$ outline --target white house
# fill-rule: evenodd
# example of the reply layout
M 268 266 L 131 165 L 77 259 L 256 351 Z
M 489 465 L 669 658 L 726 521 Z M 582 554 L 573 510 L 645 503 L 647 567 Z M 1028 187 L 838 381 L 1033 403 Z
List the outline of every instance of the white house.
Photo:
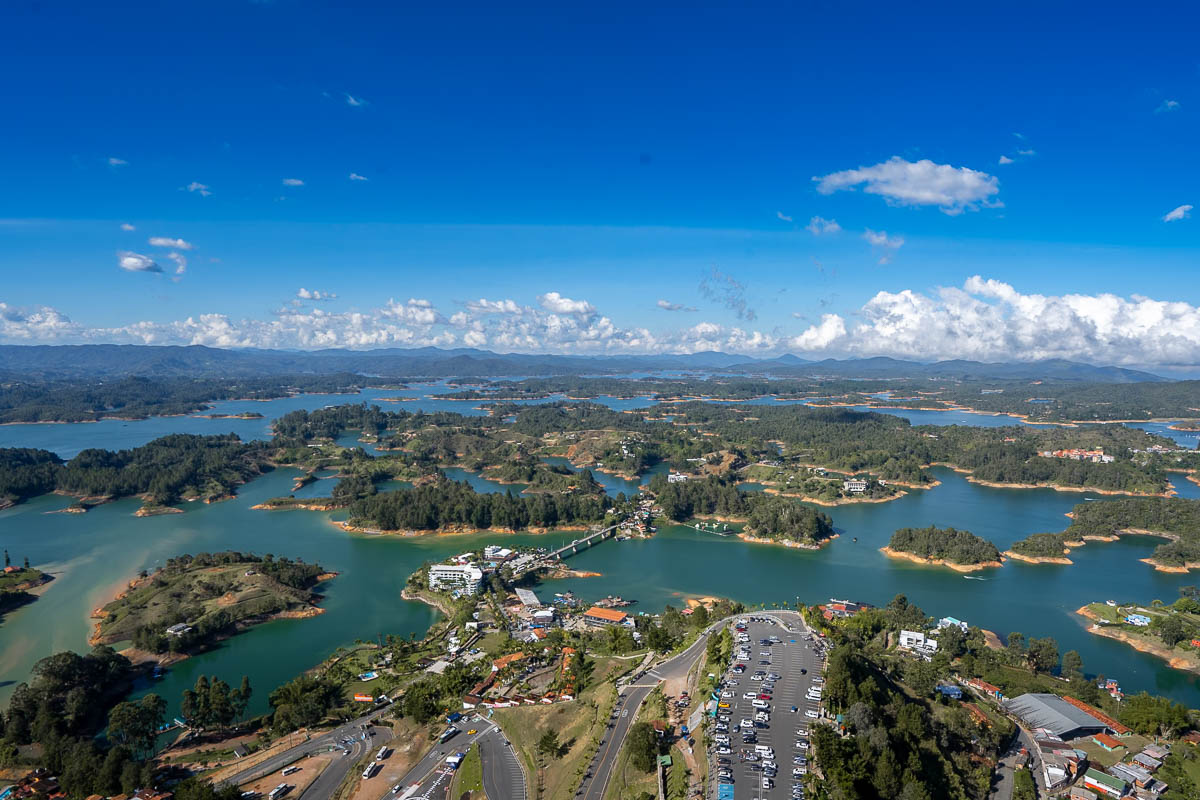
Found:
M 849 479 L 843 481 L 843 490 L 852 493 L 861 493 L 865 492 L 868 486 L 867 481 L 859 479 Z
M 428 581 L 430 589 L 436 591 L 447 591 L 457 589 L 473 595 L 478 592 L 482 586 L 483 578 L 483 572 L 477 567 L 470 565 L 444 564 L 435 564 L 430 567 Z
M 937 648 L 937 643 L 936 639 L 930 638 L 921 632 L 902 630 L 899 637 L 899 647 L 919 651 L 936 652 Z

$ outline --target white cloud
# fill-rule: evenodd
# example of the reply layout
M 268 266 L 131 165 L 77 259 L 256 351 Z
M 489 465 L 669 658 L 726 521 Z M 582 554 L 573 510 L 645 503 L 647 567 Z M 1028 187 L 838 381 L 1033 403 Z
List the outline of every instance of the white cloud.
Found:
M 198 182 L 193 181 L 185 187 L 184 187 L 186 191 L 199 194 L 204 197 L 209 197 L 212 193 L 209 186 Z
M 387 305 L 381 312 L 383 316 L 395 319 L 410 324 L 425 326 L 429 326 L 443 320 L 440 315 L 429 300 L 425 299 L 410 298 L 405 304 L 390 299 Z
M 835 234 L 843 230 L 837 221 L 832 219 L 828 220 L 818 216 L 813 216 L 806 227 L 814 236 L 818 236 L 828 234 Z
M 835 314 L 824 314 L 819 324 L 811 326 L 799 335 L 788 340 L 789 347 L 803 351 L 817 351 L 826 349 L 846 336 L 846 329 L 843 319 Z
M 351 172 L 348 177 L 349 180 L 354 181 L 368 181 L 369 179 L 361 175 L 354 172 Z
M 1170 211 L 1162 218 L 1164 222 L 1180 221 L 1189 217 L 1194 205 L 1189 204 L 1183 204 Z
M 1027 157 L 1031 157 L 1036 155 L 1036 150 L 1029 148 L 1016 150 L 1018 155 Z
M 126 166 L 129 162 L 123 159 L 114 157 L 107 158 L 108 165 L 112 167 Z
M 510 299 L 497 300 L 493 301 L 481 298 L 477 300 L 469 301 L 464 305 L 471 311 L 480 314 L 507 314 L 518 315 L 524 313 L 526 309 Z
M 699 310 L 694 307 L 686 306 L 682 304 L 670 302 L 664 299 L 659 299 L 656 304 L 658 308 L 669 311 L 695 312 Z
M 282 185 L 290 187 L 297 187 L 305 185 L 303 180 L 295 178 L 286 178 L 282 180 Z
M 118 266 L 125 271 L 136 272 L 151 272 L 160 273 L 164 270 L 153 259 L 148 256 L 129 251 L 119 251 L 117 255 L 118 259 Z
M 557 314 L 569 314 L 583 316 L 589 316 L 595 313 L 595 308 L 587 301 L 571 299 L 563 296 L 557 292 L 549 292 L 538 296 L 539 304 L 545 309 Z
M 879 264 L 889 264 L 895 254 L 904 244 L 904 238 L 899 236 L 889 236 L 886 231 L 874 231 L 868 228 L 864 232 L 863 237 L 879 254 Z
M 186 272 L 187 264 L 188 263 L 186 257 L 179 253 L 175 252 L 171 252 L 167 254 L 167 258 L 173 262 L 176 266 L 175 275 L 180 276 Z
M 779 220 L 787 222 L 793 222 L 793 217 L 786 215 L 781 211 L 777 211 L 776 215 Z
M 853 190 L 862 185 L 865 192 L 882 196 L 891 204 L 905 206 L 936 206 L 949 215 L 956 215 L 968 210 L 977 210 L 980 205 L 992 207 L 1000 204 L 991 198 L 999 192 L 998 179 L 986 173 L 968 168 L 935 163 L 927 159 L 911 162 L 895 156 L 887 161 L 873 166 L 841 171 L 813 178 L 820 193 L 827 194 L 843 190 Z
M 127 232 L 135 231 L 136 230 L 135 226 L 129 223 L 123 223 L 119 226 L 121 230 Z
M 925 292 L 910 289 L 878 293 L 850 315 L 823 314 L 819 322 L 797 332 L 765 332 L 707 321 L 656 334 L 643 327 L 622 327 L 598 312 L 586 317 L 525 307 L 522 314 L 489 314 L 473 319 L 471 311 L 460 311 L 449 320 L 441 319 L 431 301 L 414 298 L 368 311 L 330 312 L 318 307 L 289 304 L 267 319 L 234 319 L 222 314 L 201 314 L 174 321 L 141 321 L 115 327 L 87 327 L 52 308 L 19 309 L 0 302 L 0 342 L 113 342 L 151 344 L 194 344 L 238 348 L 345 348 L 448 346 L 484 347 L 502 352 L 621 353 L 681 353 L 715 350 L 747 354 L 767 354 L 787 350 L 834 357 L 883 355 L 922 360 L 958 358 L 986 361 L 1032 360 L 1062 358 L 1093 363 L 1139 366 L 1200 364 L 1200 306 L 1136 296 L 1074 294 L 1057 296 L 1023 294 L 1010 284 L 976 276 L 957 286 Z M 138 264 L 153 263 L 144 255 L 122 253 Z
M 998 160 L 998 165 L 1007 165 L 1015 163 L 1015 160 L 1005 155 L 1001 155 Z
M 296 298 L 301 300 L 320 301 L 330 301 L 337 298 L 337 294 L 330 292 L 325 292 L 317 290 L 309 290 L 302 287 L 297 291 Z
M 150 237 L 148 243 L 153 246 L 160 247 L 165 247 L 189 251 L 195 248 L 193 244 L 180 238 L 160 237 Z
M 344 93 L 345 99 L 348 106 L 355 107 L 361 107 L 367 105 L 367 101 L 361 98 L 355 97 L 348 93 Z
M 1200 363 L 1200 308 L 1185 303 L 1160 301 L 1136 295 L 1128 299 L 1111 294 L 1051 296 L 1021 293 L 1007 283 L 974 275 L 960 288 L 941 288 L 933 296 L 906 289 L 899 292 L 879 292 L 857 312 L 863 322 L 838 334 L 839 317 L 829 315 L 789 342 L 795 348 L 803 341 L 809 350 L 855 356 L 885 355 L 926 360 L 957 358 L 990 361 L 1062 358 L 1100 364 L 1123 364 L 1139 366 Z
M 1156 113 L 1160 113 L 1178 110 L 1181 106 L 1178 101 L 1171 99 L 1165 99 L 1155 110 Z

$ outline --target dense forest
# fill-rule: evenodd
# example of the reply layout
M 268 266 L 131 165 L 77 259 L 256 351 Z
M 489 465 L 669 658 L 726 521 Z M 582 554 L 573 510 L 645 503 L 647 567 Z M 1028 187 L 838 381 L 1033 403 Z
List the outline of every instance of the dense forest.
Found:
M 682 521 L 697 516 L 714 516 L 739 519 L 747 517 L 751 508 L 750 494 L 741 491 L 729 480 L 716 476 L 670 483 L 665 475 L 656 475 L 650 482 L 649 487 L 666 517 L 676 521 Z
M 87 448 L 65 464 L 51 452 L 25 449 L 0 449 L 0 498 L 13 502 L 54 490 L 77 496 L 115 498 L 144 494 L 152 504 L 167 505 L 186 499 L 214 499 L 232 494 L 238 486 L 270 468 L 271 445 L 260 442 L 244 443 L 234 434 L 209 436 L 173 433 L 131 450 L 113 451 Z
M 756 536 L 814 545 L 820 544 L 834 536 L 833 523 L 829 516 L 810 507 L 786 498 L 764 494 L 752 495 L 751 508 L 745 531 Z
M 162 378 L 128 377 L 110 381 L 72 380 L 37 382 L 15 382 L 0 384 L 0 423 L 61 422 L 93 421 L 106 418 L 141 419 L 151 416 L 187 414 L 207 408 L 211 402 L 240 399 L 267 400 L 302 393 L 340 393 L 388 383 L 381 380 L 347 373 L 340 373 L 322 376 L 305 375 L 228 379 Z
M 1037 533 L 1029 536 L 1012 544 L 1011 550 L 1021 555 L 1037 558 L 1060 558 L 1066 556 L 1067 550 L 1064 544 L 1064 538 L 1063 534 L 1047 533 Z
M 1000 561 L 1000 552 L 994 544 L 967 531 L 931 526 L 925 528 L 902 528 L 894 532 L 888 545 L 891 550 L 912 554 L 921 558 L 946 561 L 953 564 L 968 565 Z
M 1088 536 L 1109 537 L 1132 531 L 1148 531 L 1169 537 L 1173 541 L 1157 546 L 1152 555 L 1153 562 L 1164 566 L 1177 567 L 1200 563 L 1200 500 L 1172 497 L 1138 497 L 1078 503 L 1071 512 L 1072 521 L 1065 531 L 1058 533 L 1042 533 L 1034 534 L 1012 545 L 1013 551 L 1028 556 L 1061 556 L 1068 542 L 1077 542 Z
M 542 493 L 524 498 L 513 493 L 497 494 L 476 493 L 468 484 L 442 479 L 432 484 L 371 495 L 358 500 L 350 506 L 349 523 L 354 526 L 384 530 L 417 530 L 428 531 L 457 527 L 476 529 L 520 530 L 525 528 L 601 522 L 611 501 L 602 495 L 581 493 L 553 494 Z

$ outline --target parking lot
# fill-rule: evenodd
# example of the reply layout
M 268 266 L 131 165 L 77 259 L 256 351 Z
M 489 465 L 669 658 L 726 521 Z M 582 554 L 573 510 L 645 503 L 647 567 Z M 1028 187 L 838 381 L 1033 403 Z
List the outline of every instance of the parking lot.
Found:
M 803 774 L 794 774 L 793 770 L 807 771 L 808 749 L 797 744 L 808 741 L 807 731 L 815 722 L 821 703 L 809 697 L 810 690 L 821 687 L 822 658 L 800 619 L 795 613 L 767 613 L 742 617 L 736 624 L 745 626 L 745 631 L 734 630 L 734 661 L 725 674 L 719 702 L 730 706 L 719 709 L 712 737 L 720 743 L 711 748 L 711 775 L 725 774 L 732 782 L 734 800 L 779 800 L 803 798 Z M 729 798 L 729 789 L 719 790 L 711 795 Z M 770 747 L 773 758 L 760 751 Z

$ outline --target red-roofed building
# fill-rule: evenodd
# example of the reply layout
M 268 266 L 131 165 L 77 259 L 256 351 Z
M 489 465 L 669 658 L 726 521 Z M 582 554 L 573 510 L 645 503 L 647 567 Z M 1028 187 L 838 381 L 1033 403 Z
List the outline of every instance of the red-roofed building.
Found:
M 628 614 L 619 610 L 594 606 L 585 612 L 583 616 L 586 624 L 596 626 L 631 625 Z
M 1062 699 L 1066 702 L 1078 708 L 1103 723 L 1117 736 L 1126 736 L 1132 733 L 1130 729 L 1098 709 L 1070 696 L 1064 695 Z

